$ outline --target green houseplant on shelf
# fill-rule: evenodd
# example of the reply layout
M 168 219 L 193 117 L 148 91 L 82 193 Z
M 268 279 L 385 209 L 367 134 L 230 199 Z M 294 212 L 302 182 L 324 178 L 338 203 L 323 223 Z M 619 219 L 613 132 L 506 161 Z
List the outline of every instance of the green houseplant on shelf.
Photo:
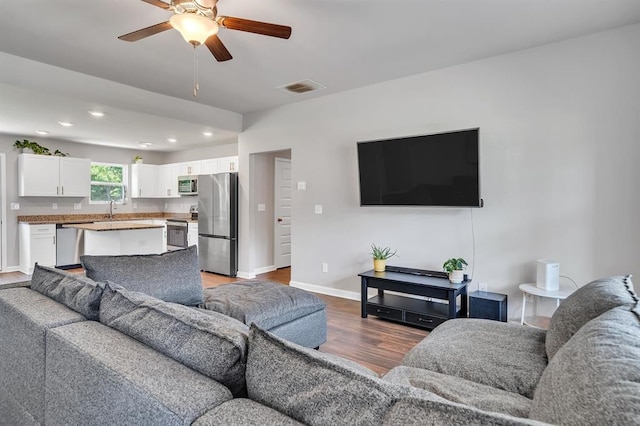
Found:
M 449 279 L 451 283 L 459 284 L 463 282 L 464 276 L 463 271 L 469 264 L 462 258 L 449 258 L 443 265 L 443 270 L 449 274 Z
M 371 254 L 373 259 L 374 265 L 374 271 L 379 272 L 385 271 L 386 267 L 386 260 L 391 257 L 396 256 L 397 249 L 392 252 L 388 246 L 383 248 L 372 244 L 372 250 Z
M 24 153 L 31 153 L 43 155 L 51 155 L 49 149 L 40 145 L 36 142 L 25 139 L 23 141 L 17 140 L 16 141 L 13 146 L 17 149 Z

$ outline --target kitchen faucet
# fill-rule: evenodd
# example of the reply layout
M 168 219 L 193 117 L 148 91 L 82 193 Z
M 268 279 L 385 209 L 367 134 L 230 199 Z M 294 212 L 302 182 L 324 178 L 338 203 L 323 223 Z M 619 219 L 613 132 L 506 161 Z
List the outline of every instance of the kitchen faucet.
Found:
M 109 202 L 109 220 L 112 220 L 113 218 L 113 208 L 114 202 L 115 201 L 111 200 Z

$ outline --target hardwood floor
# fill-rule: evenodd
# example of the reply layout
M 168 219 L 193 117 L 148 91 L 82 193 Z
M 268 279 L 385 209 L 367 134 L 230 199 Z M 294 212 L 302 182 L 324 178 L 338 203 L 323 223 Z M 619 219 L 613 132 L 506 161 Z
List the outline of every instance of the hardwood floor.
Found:
M 320 351 L 337 355 L 357 362 L 373 370 L 379 374 L 383 374 L 400 363 L 404 354 L 425 337 L 428 331 L 379 319 L 370 316 L 366 319 L 360 318 L 360 302 L 329 296 L 316 294 L 327 303 L 328 333 L 327 342 L 320 347 Z M 257 279 L 268 280 L 288 285 L 290 278 L 290 268 L 283 268 L 278 270 L 256 276 Z M 202 281 L 205 288 L 243 280 L 209 273 L 202 272 Z M 31 277 L 18 272 L 0 274 L 0 284 L 23 281 Z M 76 269 L 69 272 L 82 272 L 82 269 Z

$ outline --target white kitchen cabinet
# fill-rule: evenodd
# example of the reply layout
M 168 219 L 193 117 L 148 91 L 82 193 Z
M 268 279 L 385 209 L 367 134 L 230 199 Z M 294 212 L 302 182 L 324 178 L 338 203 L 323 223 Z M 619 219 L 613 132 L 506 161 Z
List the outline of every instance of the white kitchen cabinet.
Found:
M 56 263 L 56 224 L 39 224 L 39 225 L 24 223 L 19 223 L 19 230 L 20 271 L 29 275 L 33 273 L 33 269 L 36 262 L 40 265 L 53 267 Z
M 198 223 L 196 223 L 190 222 L 189 224 L 188 222 L 188 227 L 187 238 L 188 246 L 194 245 L 198 246 Z
M 188 162 L 178 163 L 180 167 L 180 176 L 187 175 L 197 175 L 201 174 L 201 161 L 199 160 L 197 161 L 192 161 Z
M 223 157 L 217 159 L 217 166 L 218 170 L 217 173 L 234 172 L 238 172 L 238 156 L 232 156 L 230 157 Z
M 218 159 L 214 158 L 215 159 L 210 159 L 202 160 L 201 163 L 201 174 L 206 175 L 218 173 Z
M 156 198 L 159 196 L 156 185 L 156 168 L 159 166 L 146 164 L 131 164 L 131 198 Z
M 179 164 L 166 164 L 164 165 L 157 166 L 156 173 L 157 191 L 159 196 L 163 198 L 179 198 L 178 187 L 178 178 L 180 170 Z
M 87 159 L 30 154 L 21 154 L 18 158 L 18 169 L 19 173 L 18 192 L 19 196 L 74 197 L 89 197 L 91 181 L 91 160 Z

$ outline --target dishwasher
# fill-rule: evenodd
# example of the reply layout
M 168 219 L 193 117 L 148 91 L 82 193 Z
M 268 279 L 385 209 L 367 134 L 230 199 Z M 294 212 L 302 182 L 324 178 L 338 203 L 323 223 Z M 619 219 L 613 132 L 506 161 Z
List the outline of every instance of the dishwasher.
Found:
M 74 228 L 66 228 L 61 224 L 56 224 L 56 268 L 61 269 L 69 269 L 81 267 L 79 257 L 84 254 L 84 234 L 83 230 Z

